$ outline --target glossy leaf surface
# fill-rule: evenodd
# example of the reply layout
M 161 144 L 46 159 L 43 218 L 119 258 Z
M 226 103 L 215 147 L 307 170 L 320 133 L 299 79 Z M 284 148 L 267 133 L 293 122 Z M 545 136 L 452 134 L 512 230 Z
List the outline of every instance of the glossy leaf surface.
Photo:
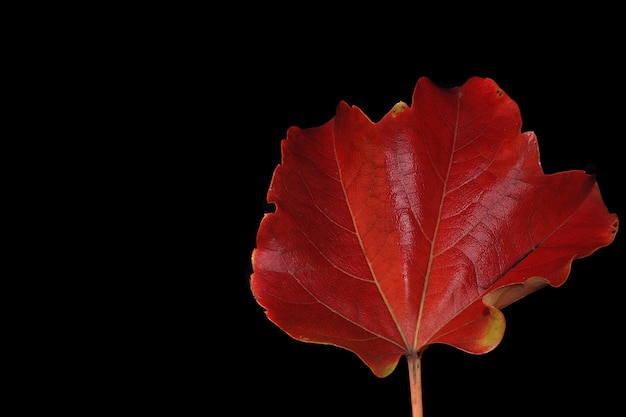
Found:
M 536 137 L 533 132 L 521 132 L 521 117 L 516 103 L 490 79 L 474 77 L 458 88 L 442 88 L 422 77 L 416 85 L 410 106 L 400 102 L 378 122 L 372 122 L 358 107 L 339 102 L 334 119 L 316 128 L 290 128 L 282 145 L 282 162 L 275 170 L 267 197 L 277 208 L 262 219 L 252 260 L 251 290 L 271 321 L 296 340 L 334 345 L 353 351 L 377 376 L 384 377 L 394 370 L 401 356 L 419 354 L 429 345 L 440 342 L 477 355 L 488 352 L 500 343 L 506 326 L 501 308 L 547 285 L 561 286 L 568 277 L 572 261 L 611 243 L 618 228 L 618 218 L 605 207 L 595 177 L 579 170 L 546 175 L 541 168 Z

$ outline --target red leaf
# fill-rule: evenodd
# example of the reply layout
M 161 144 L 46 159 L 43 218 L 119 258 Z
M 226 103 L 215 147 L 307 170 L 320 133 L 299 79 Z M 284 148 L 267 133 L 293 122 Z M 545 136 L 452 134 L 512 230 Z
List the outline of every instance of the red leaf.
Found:
M 267 198 L 277 209 L 262 219 L 252 260 L 251 290 L 271 321 L 297 340 L 340 346 L 357 354 L 377 376 L 384 377 L 393 371 L 402 355 L 415 356 L 432 343 L 443 343 L 478 355 L 494 349 L 502 339 L 505 323 L 501 308 L 548 284 L 557 288 L 567 280 L 572 261 L 611 243 L 619 226 L 617 216 L 607 211 L 594 177 L 578 170 L 547 175 L 542 172 L 536 138 L 532 132 L 521 133 L 521 119 L 517 105 L 492 80 L 475 77 L 458 87 L 444 89 L 421 77 L 416 86 L 410 107 L 400 102 L 376 124 L 369 120 L 359 108 L 340 102 L 334 118 L 320 127 L 305 129 L 290 127 L 282 144 L 282 164 L 276 167 Z

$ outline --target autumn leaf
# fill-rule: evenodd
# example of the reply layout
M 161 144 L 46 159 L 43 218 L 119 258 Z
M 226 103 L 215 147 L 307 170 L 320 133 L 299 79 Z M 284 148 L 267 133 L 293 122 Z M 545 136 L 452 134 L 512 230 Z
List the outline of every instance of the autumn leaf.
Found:
M 400 101 L 376 124 L 357 107 L 340 102 L 333 119 L 315 128 L 290 128 L 282 145 L 282 161 L 274 172 L 267 198 L 277 209 L 262 218 L 252 259 L 251 291 L 271 321 L 296 340 L 337 346 L 352 351 L 380 378 L 392 373 L 403 354 L 419 373 L 419 356 L 430 344 L 443 343 L 474 354 L 488 353 L 501 342 L 506 324 L 500 309 L 545 286 L 559 287 L 566 281 L 573 261 L 611 243 L 618 229 L 618 219 L 604 205 L 595 176 L 576 170 L 545 175 L 541 167 L 537 142 L 534 132 L 521 132 L 521 117 L 516 103 L 492 79 L 473 77 L 457 88 L 441 88 L 425 77 L 418 80 L 410 106 Z

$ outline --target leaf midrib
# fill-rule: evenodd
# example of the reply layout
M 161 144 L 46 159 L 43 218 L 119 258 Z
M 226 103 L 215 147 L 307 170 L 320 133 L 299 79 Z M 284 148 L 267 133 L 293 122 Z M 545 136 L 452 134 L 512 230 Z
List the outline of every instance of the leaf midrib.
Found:
M 433 236 L 430 242 L 430 251 L 428 261 L 428 265 L 424 279 L 424 283 L 418 314 L 412 347 L 413 352 L 418 352 L 418 341 L 419 333 L 424 315 L 426 297 L 428 290 L 429 281 L 431 276 L 435 247 L 443 210 L 447 189 L 450 172 L 453 162 L 458 134 L 459 121 L 460 117 L 460 93 L 457 93 L 457 101 L 456 118 L 454 126 L 452 144 L 446 174 L 443 180 L 443 186 Z

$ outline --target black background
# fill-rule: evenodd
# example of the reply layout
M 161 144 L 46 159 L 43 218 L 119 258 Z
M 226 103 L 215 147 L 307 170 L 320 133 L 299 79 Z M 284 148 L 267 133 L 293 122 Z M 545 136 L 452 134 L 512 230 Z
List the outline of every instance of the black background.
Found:
M 376 122 L 400 100 L 409 104 L 419 77 L 458 86 L 472 76 L 491 77 L 520 107 L 524 131 L 533 130 L 538 138 L 543 168 L 548 173 L 574 169 L 594 170 L 607 208 L 623 219 L 625 93 L 622 13 L 593 4 L 549 10 L 506 4 L 506 10 L 476 5 L 445 5 L 437 11 L 425 3 L 361 3 L 358 7 L 286 4 L 275 7 L 261 3 L 111 5 L 95 10 L 32 9 L 9 33 L 9 46 L 20 52 L 6 59 L 13 72 L 5 81 L 17 94 L 6 99 L 16 134 L 8 141 L 24 147 L 21 155 L 7 148 L 8 184 L 17 176 L 33 177 L 7 204 L 15 203 L 27 218 L 6 220 L 18 228 L 17 238 L 8 240 L 9 249 L 19 254 L 17 279 L 7 273 L 8 282 L 25 285 L 22 292 L 6 292 L 6 300 L 15 302 L 4 322 L 19 331 L 4 338 L 13 351 L 6 359 L 15 372 L 8 375 L 7 399 L 22 407 L 83 414 L 158 413 L 167 415 L 356 416 L 411 416 L 408 375 L 404 358 L 390 377 L 378 378 L 350 351 L 295 341 L 267 320 L 250 292 L 251 257 L 273 171 L 280 162 L 280 144 L 290 126 L 316 127 L 331 119 L 340 100 L 359 107 Z M 613 243 L 586 258 L 574 261 L 568 281 L 559 289 L 546 288 L 504 309 L 508 327 L 501 344 L 489 354 L 473 356 L 442 345 L 430 346 L 423 356 L 424 417 L 468 415 L 541 416 L 583 414 L 603 416 L 623 408 L 624 231 L 619 231 Z M 25 315 L 26 324 L 12 318 Z
M 378 378 L 352 353 L 335 347 L 307 344 L 292 339 L 268 321 L 249 290 L 250 259 L 274 168 L 280 163 L 280 143 L 290 126 L 316 127 L 331 119 L 340 100 L 359 107 L 376 122 L 400 100 L 409 103 L 417 80 L 424 76 L 448 85 L 460 85 L 472 76 L 491 77 L 520 107 L 524 131 L 533 130 L 538 138 L 545 173 L 574 169 L 594 171 L 609 210 L 623 217 L 624 83 L 619 34 L 603 15 L 594 17 L 579 11 L 587 26 L 568 20 L 556 31 L 551 17 L 540 24 L 530 16 L 514 20 L 508 14 L 491 20 L 396 9 L 390 18 L 374 9 L 366 20 L 349 13 L 338 15 L 336 10 L 275 12 L 254 18 L 266 9 L 247 10 L 247 18 L 224 17 L 228 25 L 219 27 L 220 14 L 184 29 L 179 42 L 168 48 L 178 64 L 168 86 L 176 100 L 167 104 L 179 117 L 172 132 L 175 151 L 163 162 L 177 179 L 168 186 L 178 202 L 175 212 L 182 231 L 174 231 L 182 265 L 169 276 L 176 289 L 160 306 L 165 308 L 164 351 L 148 376 L 159 382 L 158 394 L 148 398 L 156 406 L 167 403 L 181 410 L 190 407 L 211 414 L 299 415 L 350 416 L 366 415 L 411 416 L 408 375 L 404 358 L 390 377 Z M 622 302 L 624 238 L 619 231 L 613 244 L 584 259 L 574 261 L 568 281 L 559 289 L 546 288 L 504 309 L 508 327 L 501 345 L 486 355 L 473 356 L 442 345 L 431 346 L 423 356 L 424 410 L 427 417 L 462 415 L 565 415 L 585 409 L 602 416 L 621 406 L 621 377 L 625 371 L 621 341 L 624 316 Z M 599 26 L 587 29 L 591 17 Z

